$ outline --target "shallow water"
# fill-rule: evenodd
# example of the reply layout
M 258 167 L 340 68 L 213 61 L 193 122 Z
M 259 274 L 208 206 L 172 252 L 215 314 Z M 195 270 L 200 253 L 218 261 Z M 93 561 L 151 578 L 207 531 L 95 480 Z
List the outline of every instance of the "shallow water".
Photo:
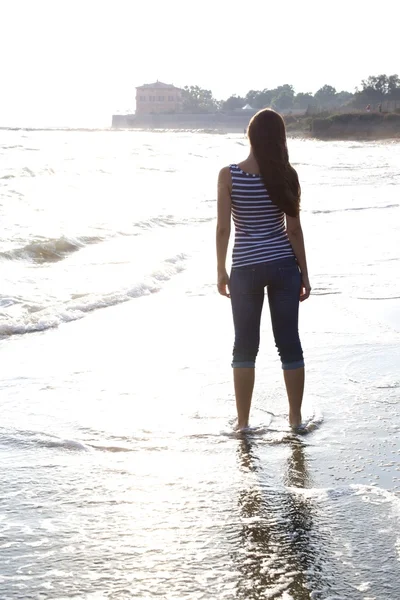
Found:
M 307 392 L 303 411 L 311 432 L 304 436 L 292 435 L 286 424 L 287 407 L 267 313 L 264 317 L 251 429 L 245 437 L 233 433 L 234 405 L 230 367 L 232 329 L 229 302 L 216 295 L 214 253 L 215 177 L 219 166 L 241 159 L 245 144 L 242 136 L 120 132 L 1 132 L 0 211 L 2 217 L 0 322 L 1 400 L 0 595 L 2 599 L 97 599 L 164 598 L 387 600 L 400 598 L 399 392 L 400 388 L 399 233 L 399 143 L 330 143 L 290 140 L 290 152 L 303 186 L 303 219 L 314 296 L 301 307 L 301 332 L 307 365 Z

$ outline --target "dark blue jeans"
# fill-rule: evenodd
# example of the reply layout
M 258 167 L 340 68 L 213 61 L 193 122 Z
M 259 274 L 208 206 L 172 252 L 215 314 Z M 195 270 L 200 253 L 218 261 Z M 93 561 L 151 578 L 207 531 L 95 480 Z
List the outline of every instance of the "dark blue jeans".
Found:
M 294 257 L 242 267 L 233 268 L 230 277 L 230 291 L 235 333 L 232 367 L 254 367 L 259 347 L 260 335 L 260 323 L 266 287 L 267 291 L 275 343 L 281 359 L 283 369 L 296 369 L 304 366 L 303 354 L 298 331 L 298 320 L 299 300 L 301 284 L 301 275 Z

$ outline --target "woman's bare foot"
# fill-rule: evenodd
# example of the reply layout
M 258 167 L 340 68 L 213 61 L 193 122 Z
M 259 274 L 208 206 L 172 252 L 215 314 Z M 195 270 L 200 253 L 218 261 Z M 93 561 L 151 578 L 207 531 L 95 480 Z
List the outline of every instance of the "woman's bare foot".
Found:
M 249 426 L 248 422 L 244 423 L 240 423 L 237 421 L 235 425 L 234 430 L 239 433 L 247 431 L 249 428 Z

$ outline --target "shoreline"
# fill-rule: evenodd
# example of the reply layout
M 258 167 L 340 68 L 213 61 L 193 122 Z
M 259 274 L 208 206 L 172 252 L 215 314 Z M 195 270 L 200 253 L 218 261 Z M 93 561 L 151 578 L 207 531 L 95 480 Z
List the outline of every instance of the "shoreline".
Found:
M 135 132 L 160 133 L 195 133 L 219 135 L 241 134 L 246 137 L 245 129 L 241 127 L 228 126 L 212 127 L 200 127 L 196 126 L 174 127 L 170 126 L 162 127 L 141 126 L 133 127 L 101 127 L 97 128 L 67 127 L 13 127 L 1 126 L 0 131 L 27 132 L 64 132 L 68 133 L 79 132 L 94 133 L 105 132 L 120 132 L 125 133 L 130 131 Z M 287 138 L 302 139 L 314 139 L 322 141 L 363 141 L 367 142 L 376 141 L 400 141 L 400 132 L 391 131 L 389 132 L 380 130 L 367 132 L 343 131 L 316 132 L 301 128 L 293 128 L 287 127 Z
M 365 140 L 400 139 L 400 114 L 396 113 L 362 112 L 348 112 L 346 113 L 322 113 L 314 115 L 306 114 L 282 114 L 285 124 L 288 137 L 333 140 Z M 191 113 L 181 113 L 138 115 L 133 114 L 121 115 L 112 115 L 112 128 L 127 130 L 162 131 L 200 131 L 206 133 L 231 134 L 246 134 L 250 119 L 254 116 L 255 112 L 249 111 L 245 114 L 241 114 L 234 112 L 206 113 L 199 114 Z

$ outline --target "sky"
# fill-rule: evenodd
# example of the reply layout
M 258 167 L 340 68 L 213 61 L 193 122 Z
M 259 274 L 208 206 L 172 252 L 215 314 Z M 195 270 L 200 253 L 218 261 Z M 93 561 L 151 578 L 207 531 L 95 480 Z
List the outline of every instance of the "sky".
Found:
M 234 94 L 245 95 L 249 89 L 272 88 L 285 83 L 292 84 L 297 92 L 314 92 L 326 83 L 352 92 L 368 75 L 400 73 L 400 54 L 398 46 L 400 1 L 390 0 L 380 3 L 369 0 L 337 0 L 327 3 L 314 0 L 202 0 L 196 3 L 183 0 L 0 0 L 0 126 L 52 127 L 57 126 L 108 127 L 113 113 L 135 111 L 135 86 L 159 80 L 179 86 L 196 85 L 212 90 L 218 100 Z

